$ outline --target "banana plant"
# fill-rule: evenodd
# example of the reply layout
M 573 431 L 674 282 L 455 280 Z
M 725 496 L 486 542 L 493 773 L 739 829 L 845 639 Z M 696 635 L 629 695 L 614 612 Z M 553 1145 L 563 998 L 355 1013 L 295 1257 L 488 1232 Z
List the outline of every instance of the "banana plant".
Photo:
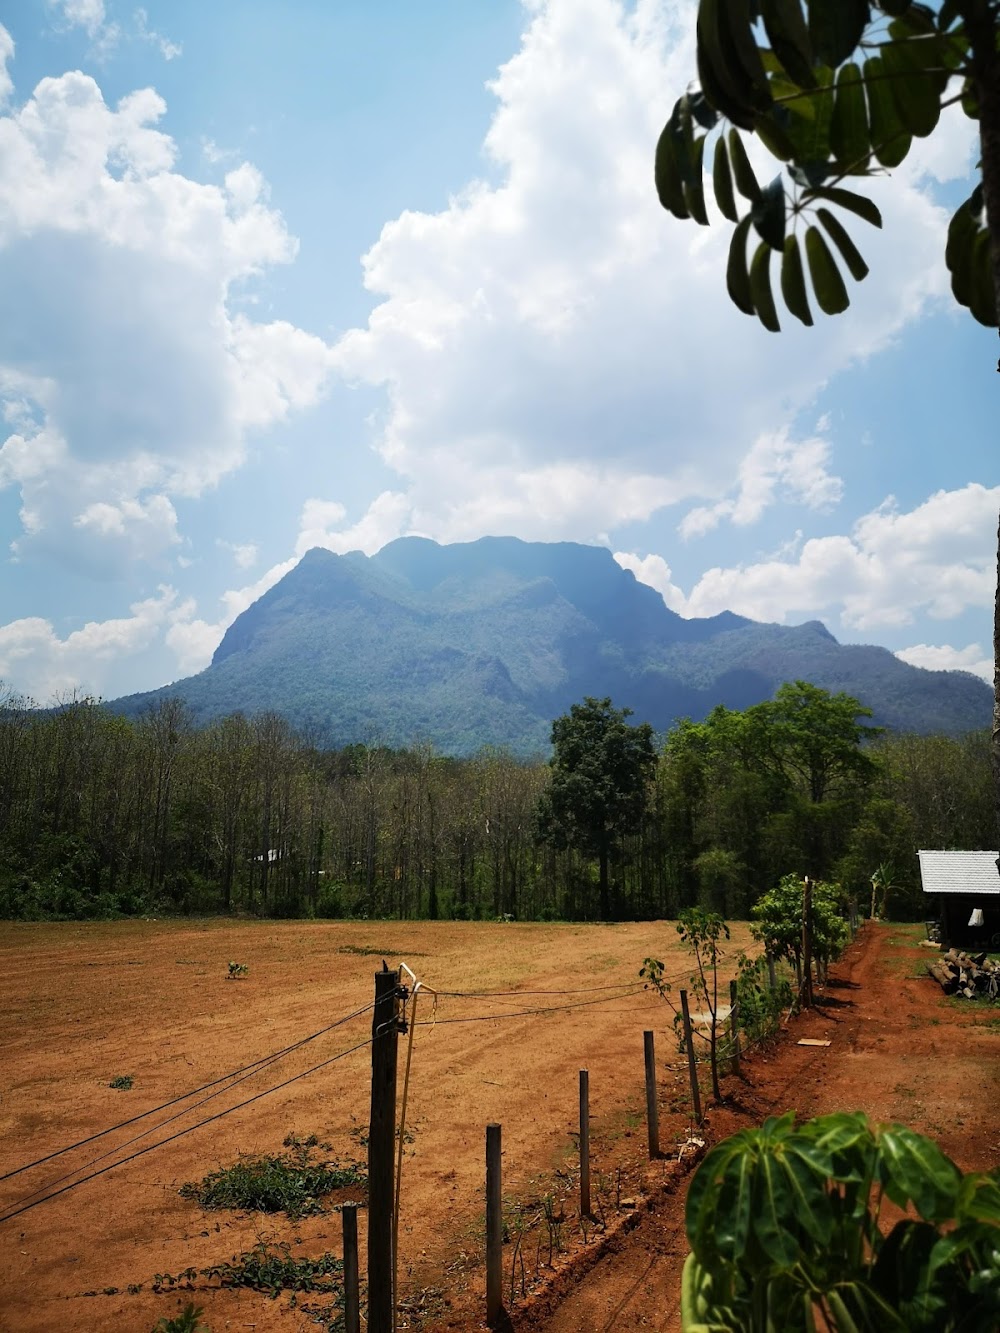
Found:
M 777 293 L 793 318 L 812 326 L 815 308 L 832 316 L 850 304 L 850 281 L 862 281 L 870 270 L 844 220 L 882 227 L 879 207 L 853 183 L 899 166 L 915 140 L 933 134 L 943 109 L 956 102 L 979 125 L 982 145 L 981 179 L 950 221 L 945 255 L 955 299 L 984 325 L 997 326 L 1000 295 L 1000 4 L 997 0 L 946 0 L 935 7 L 907 0 L 699 0 L 697 22 L 697 84 L 677 101 L 656 148 L 655 179 L 660 202 L 673 216 L 709 226 L 708 187 L 718 213 L 734 225 L 725 280 L 734 305 L 775 333 L 780 329 Z M 759 182 L 743 140 L 754 134 L 780 166 L 772 181 Z
M 732 1136 L 711 1149 L 692 1178 L 686 1205 L 686 1229 L 691 1250 L 683 1271 L 681 1315 L 684 1333 L 882 1333 L 985 1333 L 1000 1326 L 1000 1185 L 995 1174 L 962 1173 L 933 1141 L 900 1124 L 872 1126 L 862 1113 L 837 1113 L 796 1125 L 792 1112 Z M 884 1199 L 906 1214 L 890 1229 L 880 1222 Z

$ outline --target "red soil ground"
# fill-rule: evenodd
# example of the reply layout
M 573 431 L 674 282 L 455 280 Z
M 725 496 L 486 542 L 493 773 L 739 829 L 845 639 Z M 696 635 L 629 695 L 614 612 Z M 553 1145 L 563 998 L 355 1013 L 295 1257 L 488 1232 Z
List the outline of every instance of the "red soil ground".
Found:
M 509 1243 L 504 1250 L 506 1281 L 515 1275 L 511 1327 L 560 1333 L 677 1327 L 678 1275 L 685 1251 L 682 1222 L 690 1117 L 667 1009 L 651 992 L 630 991 L 643 957 L 655 952 L 676 978 L 688 970 L 671 925 L 549 926 L 424 923 L 301 924 L 207 922 L 10 927 L 0 943 L 0 1011 L 5 1017 L 0 1064 L 0 1175 L 283 1047 L 370 1002 L 374 966 L 404 958 L 432 987 L 466 994 L 440 997 L 434 1027 L 418 1021 L 405 1146 L 400 1238 L 401 1328 L 471 1329 L 483 1326 L 483 1126 L 494 1119 L 504 1126 L 504 1191 L 510 1236 L 521 1241 L 522 1270 Z M 211 1329 L 308 1330 L 318 1327 L 298 1305 L 200 1279 L 182 1296 L 152 1291 L 153 1274 L 220 1263 L 264 1240 L 288 1243 L 296 1257 L 340 1250 L 340 1217 L 334 1213 L 293 1223 L 282 1216 L 206 1212 L 177 1193 L 180 1186 L 247 1152 L 276 1152 L 289 1131 L 329 1139 L 338 1158 L 364 1157 L 370 1055 L 366 1045 L 323 1070 L 1 1224 L 0 1331 L 146 1330 L 193 1297 Z M 713 1140 L 787 1106 L 807 1114 L 856 1108 L 933 1134 L 964 1168 L 1000 1163 L 996 1058 L 1000 1027 L 993 1010 L 948 1001 L 922 971 L 926 955 L 911 928 L 868 926 L 836 968 L 820 1009 L 794 1021 L 784 1042 L 727 1083 L 727 1105 L 711 1109 L 702 1137 Z M 336 1055 L 370 1035 L 370 1014 L 363 1014 L 127 1149 L 132 1152 Z M 145 1121 L 69 1156 L 0 1181 L 0 1216 L 117 1144 L 148 1127 Z M 602 1224 L 582 1227 L 578 1215 L 577 1070 L 590 1069 L 593 1197 Z M 647 1161 L 641 1032 L 657 1032 L 663 1159 Z M 246 981 L 225 980 L 229 959 L 249 963 Z M 797 1047 L 801 1035 L 830 1037 L 830 1048 Z M 134 1078 L 129 1093 L 107 1087 L 121 1073 Z M 467 992 L 519 991 L 519 998 L 487 999 Z M 432 1018 L 429 997 L 420 999 L 419 1021 Z M 150 1119 L 161 1124 L 185 1103 Z

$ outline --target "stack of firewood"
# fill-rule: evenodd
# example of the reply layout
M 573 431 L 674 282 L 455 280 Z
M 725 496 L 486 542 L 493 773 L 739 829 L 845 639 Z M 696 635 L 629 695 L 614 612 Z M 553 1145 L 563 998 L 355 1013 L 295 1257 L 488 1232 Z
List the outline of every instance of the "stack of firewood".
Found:
M 995 1000 L 1000 994 L 1000 962 L 990 960 L 985 952 L 973 955 L 954 949 L 949 949 L 938 958 L 927 964 L 927 971 L 939 982 L 946 994 L 955 994 L 970 999 L 986 999 Z

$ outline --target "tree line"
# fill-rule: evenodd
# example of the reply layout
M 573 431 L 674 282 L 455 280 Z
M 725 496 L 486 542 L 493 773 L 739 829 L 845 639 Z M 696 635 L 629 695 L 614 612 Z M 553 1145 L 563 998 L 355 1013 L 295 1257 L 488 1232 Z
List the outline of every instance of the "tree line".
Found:
M 858 701 L 799 682 L 781 687 L 775 699 L 738 713 L 719 707 L 702 723 L 682 722 L 658 744 L 647 724 L 634 725 L 608 700 L 587 699 L 554 724 L 552 761 L 523 762 L 492 747 L 463 759 L 440 756 L 428 745 L 402 751 L 371 744 L 324 752 L 308 745 L 276 714 L 236 715 L 196 728 L 179 700 L 164 700 L 135 720 L 121 718 L 93 699 L 79 697 L 42 711 L 10 692 L 0 695 L 0 916 L 9 919 L 84 918 L 165 913 L 238 913 L 278 917 L 601 919 L 674 917 L 694 905 L 737 919 L 789 872 L 830 880 L 866 902 L 875 867 L 893 866 L 892 912 L 921 915 L 917 847 L 990 848 L 993 838 L 988 736 L 888 736 L 868 726 Z

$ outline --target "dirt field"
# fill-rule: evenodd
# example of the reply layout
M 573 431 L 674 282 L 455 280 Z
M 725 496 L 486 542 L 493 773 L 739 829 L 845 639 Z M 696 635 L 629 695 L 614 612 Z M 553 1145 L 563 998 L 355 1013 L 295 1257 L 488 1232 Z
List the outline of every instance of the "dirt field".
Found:
M 670 1012 L 649 992 L 628 993 L 646 953 L 667 959 L 667 975 L 683 976 L 688 966 L 669 923 L 596 926 L 447 923 L 143 923 L 7 927 L 0 948 L 0 1010 L 6 1019 L 0 1080 L 0 1175 L 270 1053 L 369 1003 L 374 968 L 404 959 L 424 982 L 443 991 L 433 1026 L 417 1023 L 407 1120 L 400 1230 L 402 1327 L 481 1328 L 484 1125 L 494 1119 L 504 1126 L 504 1191 L 512 1238 L 523 1228 L 524 1300 L 510 1245 L 505 1247 L 505 1272 L 516 1277 L 511 1327 L 560 1333 L 676 1327 L 685 1167 L 675 1160 L 690 1131 L 683 1079 L 670 1038 Z M 288 1299 L 197 1285 L 182 1296 L 152 1292 L 153 1274 L 221 1263 L 263 1239 L 289 1242 L 295 1256 L 340 1250 L 340 1215 L 303 1219 L 207 1212 L 178 1195 L 178 1187 L 247 1152 L 276 1152 L 289 1131 L 328 1139 L 340 1159 L 364 1158 L 370 1052 L 366 1045 L 319 1072 L 2 1224 L 5 1260 L 0 1277 L 0 1330 L 147 1330 L 193 1295 L 211 1329 L 308 1330 L 318 1325 Z M 957 1006 L 921 975 L 925 952 L 910 928 L 868 927 L 834 973 L 824 1008 L 795 1022 L 783 1046 L 729 1082 L 730 1105 L 711 1110 L 705 1135 L 712 1140 L 773 1110 L 859 1109 L 930 1132 L 966 1168 L 1000 1163 L 1000 1124 L 996 1116 L 1000 1023 L 989 1009 Z M 372 1020 L 368 1011 L 129 1147 L 135 1151 L 366 1040 Z M 0 1212 L 6 1213 L 63 1175 L 147 1128 L 146 1121 L 0 1184 Z M 594 1197 L 607 1227 L 581 1229 L 576 1210 L 578 1069 L 590 1069 Z M 657 1030 L 663 1161 L 646 1161 L 642 1050 L 643 1029 Z M 799 1035 L 831 1037 L 830 1049 L 797 1047 Z M 230 959 L 249 964 L 247 980 L 225 980 Z M 127 1073 L 133 1090 L 111 1091 L 109 1081 Z M 518 990 L 523 998 L 487 998 L 471 993 Z M 420 997 L 420 1021 L 432 1017 L 429 997 Z M 150 1117 L 158 1125 L 189 1104 Z
M 400 1290 L 429 1315 L 449 1313 L 474 1327 L 481 1309 L 484 1127 L 491 1120 L 504 1126 L 504 1194 L 516 1205 L 571 1191 L 577 1159 L 578 1069 L 590 1069 L 595 1191 L 617 1217 L 642 1183 L 615 1168 L 645 1136 L 642 1032 L 653 1027 L 666 1056 L 670 1014 L 661 1000 L 637 987 L 639 966 L 650 952 L 666 960 L 668 976 L 689 969 L 671 924 L 594 926 L 457 923 L 238 923 L 210 921 L 6 926 L 0 946 L 0 1010 L 5 1017 L 0 1083 L 0 1175 L 195 1088 L 301 1038 L 370 1002 L 381 958 L 406 961 L 424 982 L 442 991 L 571 991 L 490 999 L 472 994 L 440 997 L 434 1026 L 417 1023 L 409 1098 L 400 1225 Z M 289 1223 L 284 1217 L 206 1212 L 178 1195 L 178 1188 L 246 1152 L 278 1152 L 287 1133 L 319 1134 L 342 1160 L 365 1157 L 371 1051 L 366 1047 L 266 1098 L 2 1223 L 5 1259 L 0 1276 L 0 1329 L 7 1330 L 150 1330 L 158 1317 L 176 1313 L 180 1299 L 150 1290 L 154 1274 L 217 1265 L 264 1238 L 291 1243 L 295 1255 L 340 1252 L 340 1214 Z M 365 1013 L 126 1149 L 132 1153 L 369 1038 L 372 1014 Z M 211 1328 L 315 1329 L 316 1323 L 281 1299 L 199 1284 L 195 1296 Z M 0 1182 L 2 1214 L 119 1144 L 187 1108 L 187 1102 L 32 1171 Z M 664 1144 L 684 1135 L 684 1115 L 664 1116 Z M 246 980 L 227 981 L 229 960 L 248 964 Z M 430 998 L 421 996 L 418 1021 L 433 1017 Z M 130 1074 L 131 1091 L 111 1090 L 110 1081 Z M 575 1227 L 567 1222 L 562 1239 L 571 1250 Z M 556 1012 L 514 1015 L 557 1006 Z

